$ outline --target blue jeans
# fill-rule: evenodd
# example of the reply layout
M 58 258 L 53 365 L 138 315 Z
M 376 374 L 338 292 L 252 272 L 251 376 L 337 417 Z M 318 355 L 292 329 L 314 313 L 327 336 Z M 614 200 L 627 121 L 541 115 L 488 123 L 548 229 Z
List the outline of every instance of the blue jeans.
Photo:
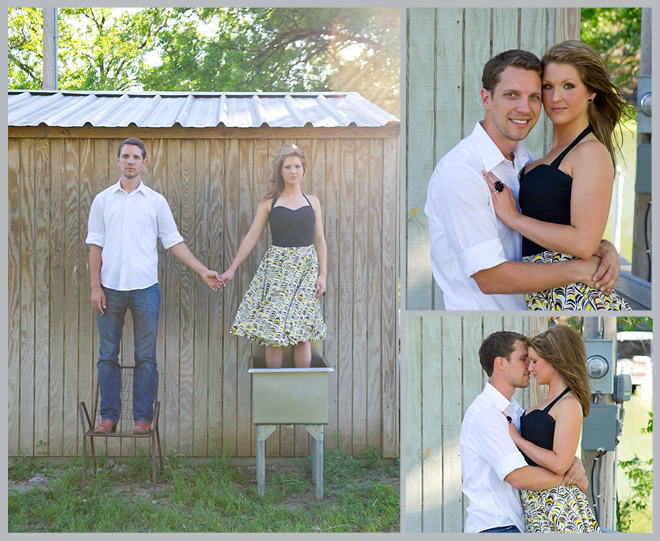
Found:
M 145 289 L 126 291 L 118 291 L 103 287 L 106 298 L 106 308 L 103 315 L 97 315 L 97 319 L 100 339 L 98 367 L 99 385 L 101 396 L 100 407 L 102 419 L 117 423 L 120 417 L 121 371 L 118 358 L 126 310 L 131 309 L 134 333 L 134 355 L 135 363 L 133 383 L 133 416 L 135 421 L 145 421 L 151 423 L 153 419 L 153 408 L 157 387 L 157 372 L 156 349 L 160 296 L 158 283 Z
M 484 530 L 478 533 L 521 533 L 519 529 L 513 525 L 508 526 L 503 526 L 491 528 Z

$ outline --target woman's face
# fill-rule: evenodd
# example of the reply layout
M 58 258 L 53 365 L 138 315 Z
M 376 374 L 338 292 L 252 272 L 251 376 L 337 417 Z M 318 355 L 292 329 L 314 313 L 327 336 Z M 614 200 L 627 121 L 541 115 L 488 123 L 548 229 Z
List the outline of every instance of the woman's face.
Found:
M 549 119 L 555 124 L 568 124 L 576 120 L 588 119 L 588 99 L 594 98 L 596 94 L 590 91 L 584 84 L 576 68 L 569 64 L 551 63 L 545 67 L 542 82 L 542 92 L 544 109 Z
M 528 348 L 529 366 L 529 371 L 534 377 L 538 385 L 548 384 L 551 378 L 556 371 L 554 367 L 551 364 L 541 357 L 538 354 L 532 347 Z
M 304 173 L 304 169 L 300 158 L 294 156 L 290 156 L 285 159 L 282 166 L 281 173 L 284 180 L 285 184 L 300 182 Z

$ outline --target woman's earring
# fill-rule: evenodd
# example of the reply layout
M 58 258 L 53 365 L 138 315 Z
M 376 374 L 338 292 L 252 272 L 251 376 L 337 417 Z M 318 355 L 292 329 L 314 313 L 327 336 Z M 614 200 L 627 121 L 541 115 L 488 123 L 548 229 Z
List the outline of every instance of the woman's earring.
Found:
M 594 102 L 593 101 L 593 98 L 589 98 L 588 101 L 590 103 Z

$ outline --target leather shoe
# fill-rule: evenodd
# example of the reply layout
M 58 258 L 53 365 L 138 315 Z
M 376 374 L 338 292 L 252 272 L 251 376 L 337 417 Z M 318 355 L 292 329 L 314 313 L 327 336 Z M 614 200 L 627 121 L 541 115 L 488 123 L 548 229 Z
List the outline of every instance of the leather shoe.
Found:
M 134 428 L 133 433 L 138 435 L 141 434 L 147 434 L 151 432 L 151 423 L 150 423 L 143 421 L 137 421 Z
M 102 420 L 102 422 L 95 428 L 93 432 L 97 434 L 108 434 L 116 432 L 116 423 L 106 419 L 107 420 Z

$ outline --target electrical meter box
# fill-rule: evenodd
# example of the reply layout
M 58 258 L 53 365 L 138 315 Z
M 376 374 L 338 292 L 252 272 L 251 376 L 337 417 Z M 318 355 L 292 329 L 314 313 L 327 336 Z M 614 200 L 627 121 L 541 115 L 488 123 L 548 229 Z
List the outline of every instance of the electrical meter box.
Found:
M 583 428 L 581 446 L 583 450 L 591 450 L 595 451 L 601 449 L 607 451 L 611 451 L 615 450 L 617 431 L 617 408 L 616 404 L 595 403 L 591 403 L 589 414 L 583 421 Z
M 639 111 L 637 115 L 637 120 L 638 124 L 637 129 L 637 133 L 652 133 L 652 75 L 648 74 L 638 75 L 637 104 Z
M 632 383 L 630 374 L 620 374 L 615 376 L 614 383 L 613 401 L 617 403 L 621 403 L 625 401 L 629 401 L 631 397 L 632 389 Z
M 614 390 L 615 356 L 615 344 L 613 340 L 593 339 L 585 339 L 584 343 L 586 351 L 588 376 L 592 394 L 612 394 Z

